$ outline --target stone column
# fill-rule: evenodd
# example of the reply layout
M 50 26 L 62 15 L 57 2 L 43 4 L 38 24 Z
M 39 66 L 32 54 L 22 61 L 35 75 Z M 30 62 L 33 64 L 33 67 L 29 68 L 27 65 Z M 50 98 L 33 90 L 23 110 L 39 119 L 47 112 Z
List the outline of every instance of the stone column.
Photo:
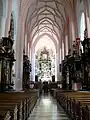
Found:
M 30 56 L 30 46 L 28 41 L 28 59 Z
M 60 49 L 61 47 L 61 63 L 63 58 L 62 47 L 62 37 L 61 39 L 61 43 L 59 44 L 61 44 Z
M 62 60 L 64 60 L 65 53 L 64 50 L 65 52 L 64 45 L 64 40 L 62 40 Z
M 35 50 L 33 45 L 33 48 L 31 50 L 31 63 L 32 67 L 31 76 L 31 81 L 35 81 Z
M 5 35 L 4 36 L 5 28 L 5 21 L 6 19 L 3 15 L 0 19 L 1 24 L 0 28 L 1 26 L 0 37 L 4 37 Z
M 88 8 L 88 1 L 87 0 L 83 0 L 84 2 L 84 9 L 85 7 L 84 11 L 85 15 L 86 26 L 88 34 L 88 38 L 90 38 L 90 21 Z
M 63 38 L 64 48 L 64 59 L 66 55 L 66 43 L 65 34 Z
M 68 55 L 68 19 L 67 22 L 65 26 L 66 26 L 65 29 L 65 33 L 64 37 L 65 43 L 64 41 L 65 45 L 64 48 L 65 46 L 65 55 Z
M 11 14 L 12 4 L 12 0 L 7 0 L 6 4 L 7 3 L 8 4 L 7 7 L 8 8 L 6 21 L 5 26 L 5 36 L 8 36 L 8 32 L 10 28 L 10 24 Z
M 56 56 L 57 66 L 57 81 L 60 81 L 60 73 L 59 69 L 60 59 L 60 50 L 59 46 L 61 45 L 56 46 L 58 47 L 56 52 Z
M 16 42 L 16 60 L 15 64 L 16 70 L 15 69 L 16 75 L 15 86 L 15 90 L 18 91 L 22 90 L 23 78 L 23 54 L 24 40 L 24 22 L 19 21 L 21 20 L 19 16 L 18 23 L 17 37 Z
M 65 40 L 65 45 L 66 51 L 66 55 L 68 55 L 68 49 L 69 51 L 68 46 L 68 35 L 66 33 Z
M 73 45 L 73 41 L 77 40 L 76 39 L 75 30 L 74 25 L 74 21 L 72 20 L 70 21 L 68 22 L 70 22 L 69 27 L 69 41 L 71 52 L 72 54 L 73 50 L 73 46 L 71 45 Z
M 64 38 L 61 38 L 60 46 L 61 48 L 61 63 L 62 65 L 63 56 L 62 45 L 63 40 L 62 39 Z M 61 71 L 61 76 L 60 80 L 62 81 L 62 73 Z
M 69 28 L 69 20 L 68 22 L 67 32 L 68 38 L 68 51 L 70 48 L 70 39 Z
M 25 34 L 25 40 L 24 45 L 25 43 L 24 47 L 25 45 L 25 54 L 27 54 L 27 34 Z

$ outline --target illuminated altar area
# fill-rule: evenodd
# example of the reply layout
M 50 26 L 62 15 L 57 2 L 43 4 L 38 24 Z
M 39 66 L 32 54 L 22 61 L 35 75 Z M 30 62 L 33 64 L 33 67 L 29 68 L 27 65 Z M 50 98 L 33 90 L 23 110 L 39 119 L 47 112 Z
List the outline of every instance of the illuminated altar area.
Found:
M 52 81 L 52 76 L 55 76 L 56 69 L 55 64 L 56 60 L 55 62 L 56 52 L 55 47 L 53 42 L 49 39 L 46 41 L 46 38 L 48 37 L 46 37 L 44 38 L 38 41 L 40 42 L 36 45 L 35 50 L 35 76 L 39 77 L 38 78 L 38 82 L 39 81 L 41 80 L 42 82 L 45 81 Z
M 52 76 L 55 75 L 55 56 L 52 50 L 53 49 L 49 49 L 45 47 L 43 47 L 43 48 L 38 50 L 36 54 L 36 58 L 35 65 L 36 70 L 35 71 L 36 75 L 38 75 L 38 79 L 41 80 L 43 81 L 41 82 L 46 81 L 52 81 Z

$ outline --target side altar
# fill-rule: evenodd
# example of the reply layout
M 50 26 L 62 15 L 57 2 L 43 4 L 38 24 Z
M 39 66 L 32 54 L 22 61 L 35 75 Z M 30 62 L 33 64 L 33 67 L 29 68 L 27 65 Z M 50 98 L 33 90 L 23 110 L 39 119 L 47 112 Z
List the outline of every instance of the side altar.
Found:
M 13 42 L 13 41 L 10 37 L 10 36 L 6 37 L 2 37 L 2 39 L 0 39 L 0 92 L 9 91 L 13 90 L 13 86 L 14 84 L 13 85 L 14 81 L 12 79 L 12 67 L 15 61 L 14 55 Z

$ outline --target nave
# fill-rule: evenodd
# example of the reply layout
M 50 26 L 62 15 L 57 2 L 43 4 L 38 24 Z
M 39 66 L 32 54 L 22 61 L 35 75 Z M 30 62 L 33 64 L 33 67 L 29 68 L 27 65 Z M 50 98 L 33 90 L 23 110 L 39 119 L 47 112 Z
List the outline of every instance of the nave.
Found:
M 70 120 L 70 117 L 69 119 L 63 109 L 51 95 L 42 95 L 35 106 L 31 114 L 30 115 L 29 119 L 27 120 Z
M 90 120 L 90 67 L 90 0 L 0 0 L 0 120 L 46 120 L 68 120 L 69 115 L 72 120 Z M 62 107 L 62 108 L 58 105 L 56 100 L 48 94 L 48 96 L 44 95 L 39 98 L 39 94 L 40 94 L 42 90 L 49 91 L 58 101 Z M 66 112 L 68 116 L 65 113 Z

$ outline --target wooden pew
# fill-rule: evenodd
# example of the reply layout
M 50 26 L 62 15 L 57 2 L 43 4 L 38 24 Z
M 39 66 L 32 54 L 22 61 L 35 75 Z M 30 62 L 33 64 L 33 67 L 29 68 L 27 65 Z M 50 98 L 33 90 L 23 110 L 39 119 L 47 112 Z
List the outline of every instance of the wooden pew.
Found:
M 21 101 L 19 101 L 13 100 L 15 101 L 7 100 L 9 101 L 5 100 L 0 100 L 0 109 L 1 109 L 3 105 L 5 108 L 9 108 L 11 106 L 12 107 L 13 106 L 17 106 L 14 110 L 14 115 L 19 117 L 16 119 L 18 120 L 22 119 L 22 105 Z M 11 111 L 9 110 L 11 114 L 12 112 L 12 108 Z M 12 116 L 11 115 L 11 117 L 12 117 Z
M 90 110 L 89 112 L 90 108 L 90 93 L 88 92 L 72 92 L 74 91 L 70 92 L 64 92 L 66 91 L 58 93 L 56 98 L 59 100 L 60 104 L 62 104 L 63 107 L 71 117 L 72 119 L 77 120 L 90 120 Z
M 3 110 L 5 111 L 1 110 L 0 111 L 0 120 L 10 120 L 11 119 L 10 112 L 6 110 L 7 111 Z
M 0 119 L 4 120 L 4 118 L 5 120 L 8 115 L 10 117 L 6 120 L 24 120 L 28 119 L 28 117 L 36 102 L 38 98 L 37 92 L 33 91 L 29 91 L 27 92 L 17 92 L 11 93 L 13 92 L 5 93 L 0 93 L 0 110 L 1 111 L 2 111 L 3 114 L 2 115 L 1 112 L 0 112 L 0 113 L 1 117 L 3 118 L 1 118 Z M 15 109 L 11 106 L 13 105 L 15 108 Z M 8 112 L 11 114 L 7 115 Z M 17 107 L 17 111 L 16 109 Z M 9 108 L 9 112 L 8 110 Z
M 0 104 L 1 102 L 0 106 L 1 104 L 8 105 L 9 106 L 13 104 L 16 105 L 17 105 L 18 111 L 17 115 L 18 113 L 18 119 L 22 119 L 22 115 L 21 114 L 23 113 L 21 113 L 24 108 L 24 101 L 23 104 L 22 106 L 22 101 L 23 101 L 25 100 L 21 99 L 15 96 L 12 98 L 10 98 L 10 94 L 9 96 L 8 94 L 9 98 L 5 99 L 7 95 L 3 95 L 5 96 L 1 95 L 2 97 L 0 99 Z M 14 97 L 15 97 L 15 98 L 14 99 Z

